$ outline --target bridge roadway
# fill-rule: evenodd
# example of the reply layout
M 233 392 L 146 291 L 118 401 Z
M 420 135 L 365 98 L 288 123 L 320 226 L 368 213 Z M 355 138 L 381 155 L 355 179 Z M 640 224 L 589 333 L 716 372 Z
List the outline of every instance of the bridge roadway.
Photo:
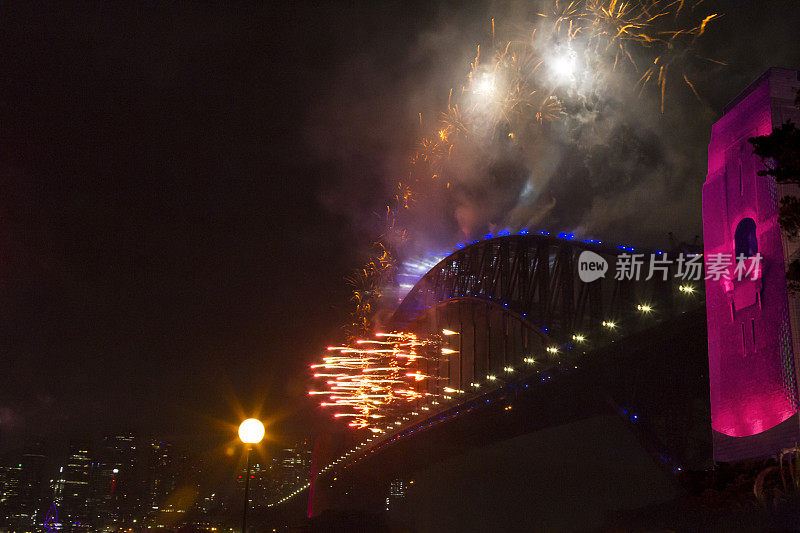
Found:
M 323 527 L 362 527 L 366 530 L 409 527 L 416 531 L 472 531 L 538 529 L 583 529 L 599 527 L 607 514 L 618 509 L 631 509 L 669 500 L 677 494 L 677 478 L 684 469 L 710 467 L 711 453 L 709 422 L 705 307 L 696 307 L 578 356 L 507 381 L 504 385 L 444 410 L 375 442 L 314 479 L 312 523 Z M 305 524 L 301 514 L 308 502 L 307 492 L 267 511 L 260 518 L 263 525 Z M 390 497 L 390 484 L 403 483 L 404 497 Z

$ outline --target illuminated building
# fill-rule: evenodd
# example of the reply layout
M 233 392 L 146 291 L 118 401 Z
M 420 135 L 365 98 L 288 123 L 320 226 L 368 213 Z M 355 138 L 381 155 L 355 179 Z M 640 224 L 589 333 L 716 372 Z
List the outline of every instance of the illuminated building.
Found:
M 272 464 L 260 462 L 250 464 L 250 475 L 248 499 L 252 508 L 258 508 L 263 507 L 269 503 L 272 489 L 275 484 L 276 475 L 274 470 L 275 466 Z M 246 470 L 242 468 L 237 477 L 237 482 L 241 490 L 244 491 Z M 213 504 L 213 499 L 208 504 Z
M 47 485 L 44 472 L 46 458 L 41 443 L 36 442 L 27 446 L 22 454 L 8 466 L 0 468 L 0 531 L 4 525 L 22 529 L 34 528 L 42 519 L 42 508 L 44 504 L 44 498 L 47 494 Z
M 708 156 L 708 174 L 703 190 L 703 221 L 706 265 L 714 254 L 724 254 L 731 258 L 730 279 L 706 279 L 711 409 L 715 461 L 730 461 L 769 455 L 800 440 L 800 423 L 798 416 L 797 356 L 800 351 L 800 299 L 788 293 L 785 272 L 789 259 L 797 250 L 797 243 L 791 243 L 777 221 L 779 198 L 797 193 L 797 186 L 777 185 L 772 177 L 756 175 L 764 166 L 748 141 L 750 137 L 768 134 L 787 120 L 800 121 L 800 113 L 794 105 L 800 82 L 797 71 L 773 68 L 768 70 L 727 106 L 723 117 L 713 125 Z M 737 279 L 733 257 L 744 256 L 742 267 L 757 266 L 756 254 L 760 254 L 760 269 L 741 280 Z
M 385 510 L 388 511 L 395 509 L 397 505 L 404 501 L 408 484 L 400 479 L 396 479 L 390 482 L 388 495 L 387 495 L 385 503 Z
M 139 452 L 135 438 L 131 435 L 104 436 L 96 461 L 92 463 L 91 478 L 91 505 L 98 524 L 121 524 L 130 523 L 139 516 L 144 496 L 144 488 L 141 480 Z
M 279 460 L 283 487 L 281 492 L 285 494 L 291 486 L 293 488 L 308 480 L 312 462 L 312 448 L 308 438 L 296 443 L 294 447 L 284 449 L 279 456 Z
M 66 464 L 61 467 L 53 484 L 54 501 L 59 510 L 62 521 L 66 523 L 70 530 L 78 531 L 89 530 L 89 524 L 90 518 L 87 504 L 90 494 L 90 472 L 91 462 L 87 445 L 80 443 L 71 443 L 70 448 L 70 453 Z
M 163 509 L 166 504 L 168 495 L 175 489 L 175 478 L 172 466 L 173 461 L 170 444 L 162 442 L 154 441 L 150 442 L 147 450 L 148 454 L 147 496 L 145 508 L 151 513 Z
M 20 500 L 21 510 L 35 522 L 39 519 L 42 509 L 46 485 L 44 472 L 46 457 L 44 451 L 44 446 L 39 441 L 27 447 L 21 458 Z
M 283 470 L 285 479 L 289 480 L 293 483 L 299 483 L 307 479 L 311 464 L 312 452 L 308 439 L 296 443 L 294 447 L 281 450 L 279 457 L 280 468 Z
M 20 512 L 22 477 L 22 463 L 16 463 L 0 468 L 0 518 L 2 521 L 2 525 L 9 525 L 13 523 L 19 523 L 20 519 Z
M 154 440 L 149 443 L 146 449 L 146 476 L 144 480 L 146 487 L 144 513 L 148 518 L 147 522 L 155 527 L 166 527 L 179 521 L 190 508 L 199 503 L 197 500 L 201 492 L 200 477 L 202 470 L 198 465 L 197 460 L 184 451 L 162 441 Z
M 310 474 L 312 458 L 312 448 L 308 439 L 304 439 L 289 447 L 283 448 L 275 452 L 274 456 L 268 464 L 255 464 L 251 472 L 251 490 L 253 504 L 257 506 L 271 503 L 285 496 L 295 490 L 297 486 L 307 481 Z M 239 475 L 240 483 L 243 477 Z

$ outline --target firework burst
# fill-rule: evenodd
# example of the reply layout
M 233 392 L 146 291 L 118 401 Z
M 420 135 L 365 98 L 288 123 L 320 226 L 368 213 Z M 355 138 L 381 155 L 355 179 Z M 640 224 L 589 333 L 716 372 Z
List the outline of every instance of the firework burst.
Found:
M 347 420 L 349 427 L 380 432 L 380 427 L 393 422 L 416 406 L 437 396 L 436 388 L 428 384 L 439 379 L 424 371 L 422 363 L 440 360 L 444 352 L 438 339 L 421 340 L 413 333 L 398 332 L 394 333 L 377 333 L 373 339 L 359 339 L 347 345 L 331 347 L 321 363 L 311 365 L 316 380 L 323 385 L 320 390 L 309 391 L 309 395 L 325 397 L 320 406 L 334 410 L 333 417 Z
M 508 40 L 496 41 L 495 20 L 491 20 L 492 36 L 490 53 L 483 53 L 479 46 L 461 88 L 450 91 L 446 109 L 429 125 L 419 116 L 421 132 L 405 178 L 397 179 L 395 190 L 381 217 L 384 230 L 373 247 L 373 252 L 366 264 L 348 279 L 353 291 L 354 310 L 348 332 L 349 340 L 369 334 L 372 328 L 371 319 L 387 289 L 397 284 L 398 265 L 407 254 L 405 243 L 416 240 L 407 228 L 427 195 L 458 195 L 459 169 L 468 164 L 476 174 L 491 175 L 494 159 L 481 154 L 493 154 L 498 143 L 515 146 L 522 152 L 535 152 L 545 124 L 571 119 L 574 110 L 596 109 L 606 98 L 611 79 L 615 86 L 630 78 L 632 87 L 642 92 L 651 87 L 656 89 L 663 114 L 667 86 L 683 85 L 700 99 L 688 67 L 700 62 L 717 61 L 702 57 L 697 51 L 697 41 L 720 15 L 713 13 L 698 15 L 700 1 L 676 0 L 553 0 L 539 15 L 528 33 Z

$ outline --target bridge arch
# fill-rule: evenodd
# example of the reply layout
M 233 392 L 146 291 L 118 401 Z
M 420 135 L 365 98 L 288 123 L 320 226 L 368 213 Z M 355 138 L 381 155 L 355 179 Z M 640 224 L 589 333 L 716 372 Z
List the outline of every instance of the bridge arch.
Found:
M 660 273 L 647 280 L 651 256 L 660 259 L 667 257 L 660 252 L 637 250 L 624 246 L 605 246 L 597 241 L 580 241 L 540 234 L 503 236 L 474 243 L 454 252 L 436 265 L 418 281 L 398 307 L 391 320 L 392 328 L 430 336 L 447 329 L 458 333 L 442 340 L 458 354 L 441 362 L 438 367 L 426 369 L 438 378 L 428 383 L 426 392 L 441 394 L 445 387 L 471 392 L 519 373 L 529 372 L 541 365 L 560 364 L 566 352 L 578 354 L 645 326 L 658 316 L 674 314 L 678 282 L 670 265 L 666 281 Z M 588 283 L 581 281 L 578 271 L 580 253 L 589 250 L 609 264 L 605 276 Z M 615 271 L 618 255 L 643 254 L 640 279 L 616 279 Z

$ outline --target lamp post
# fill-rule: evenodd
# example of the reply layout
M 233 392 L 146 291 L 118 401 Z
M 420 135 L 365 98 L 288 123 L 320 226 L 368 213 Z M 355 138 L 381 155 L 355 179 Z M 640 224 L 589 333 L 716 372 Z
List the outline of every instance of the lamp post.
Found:
M 238 432 L 240 440 L 245 444 L 246 450 L 246 464 L 245 489 L 244 503 L 242 521 L 242 533 L 247 533 L 247 528 L 246 521 L 249 504 L 250 455 L 253 444 L 257 444 L 263 439 L 265 432 L 263 424 L 257 419 L 251 418 L 243 421 L 240 425 Z

